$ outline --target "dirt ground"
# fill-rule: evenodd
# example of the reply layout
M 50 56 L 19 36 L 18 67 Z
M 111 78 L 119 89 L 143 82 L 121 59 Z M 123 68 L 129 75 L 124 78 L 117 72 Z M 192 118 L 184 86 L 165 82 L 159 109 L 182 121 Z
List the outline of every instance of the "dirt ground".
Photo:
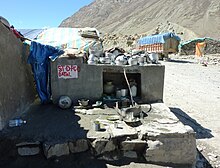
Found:
M 213 167 L 220 167 L 220 111 L 220 64 L 212 65 L 211 63 L 206 66 L 197 63 L 197 60 L 193 59 L 189 60 L 185 59 L 176 59 L 166 62 L 162 62 L 165 66 L 165 74 L 164 97 L 164 102 L 171 110 L 184 124 L 189 125 L 193 128 L 196 133 L 197 143 L 197 148 Z

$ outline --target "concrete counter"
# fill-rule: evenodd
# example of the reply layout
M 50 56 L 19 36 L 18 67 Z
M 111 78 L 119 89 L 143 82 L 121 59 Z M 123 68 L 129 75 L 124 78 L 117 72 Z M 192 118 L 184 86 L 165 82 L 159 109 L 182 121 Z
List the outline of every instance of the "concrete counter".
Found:
M 56 104 L 60 96 L 65 95 L 69 96 L 75 103 L 79 99 L 84 98 L 92 100 L 97 100 L 101 98 L 103 94 L 103 86 L 105 82 L 109 80 L 113 81 L 113 84 L 125 83 L 125 79 L 123 73 L 125 68 L 128 78 L 134 78 L 138 83 L 138 91 L 139 95 L 144 102 L 155 102 L 159 100 L 163 100 L 164 74 L 165 69 L 164 65 L 158 64 L 147 64 L 144 66 L 132 66 L 126 65 L 122 66 L 103 64 L 90 65 L 83 63 L 83 58 L 70 59 L 66 57 L 59 57 L 55 62 L 51 62 L 51 80 L 52 94 L 53 102 Z M 60 71 L 65 70 L 65 67 L 68 71 L 71 68 L 66 68 L 66 65 L 73 66 L 77 66 L 74 78 L 65 78 L 63 73 L 63 78 L 59 76 Z M 58 68 L 61 66 L 63 68 Z

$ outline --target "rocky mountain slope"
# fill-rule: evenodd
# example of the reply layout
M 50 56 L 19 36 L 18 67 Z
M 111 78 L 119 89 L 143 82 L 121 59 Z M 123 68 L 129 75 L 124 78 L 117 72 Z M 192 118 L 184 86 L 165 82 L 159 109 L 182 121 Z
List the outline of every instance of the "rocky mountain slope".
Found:
M 62 27 L 94 27 L 98 28 L 101 32 L 106 33 L 133 34 L 152 34 L 158 26 L 160 32 L 169 31 L 174 31 L 182 36 L 183 40 L 187 40 L 196 37 L 211 37 L 216 39 L 220 39 L 220 1 L 218 0 L 146 0 L 95 0 L 90 4 L 82 8 L 77 12 L 70 17 L 64 20 L 60 25 Z

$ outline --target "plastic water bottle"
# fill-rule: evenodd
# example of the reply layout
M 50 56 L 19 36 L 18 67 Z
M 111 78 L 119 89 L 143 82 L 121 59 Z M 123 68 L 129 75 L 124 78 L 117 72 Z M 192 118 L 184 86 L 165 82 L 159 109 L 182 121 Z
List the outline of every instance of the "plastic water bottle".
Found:
M 9 127 L 16 127 L 21 126 L 21 125 L 26 123 L 26 121 L 21 119 L 11 119 L 13 120 L 9 120 Z

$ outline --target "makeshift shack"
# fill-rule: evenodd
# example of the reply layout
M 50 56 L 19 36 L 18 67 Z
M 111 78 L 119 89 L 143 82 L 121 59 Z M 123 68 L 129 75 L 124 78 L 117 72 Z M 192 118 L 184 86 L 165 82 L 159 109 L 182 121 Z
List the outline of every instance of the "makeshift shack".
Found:
M 90 49 L 91 50 L 97 53 L 102 49 L 102 44 L 99 38 L 99 32 L 94 28 L 49 28 L 51 29 L 40 30 L 36 29 L 32 30 L 20 30 L 24 35 L 25 39 L 32 38 L 25 42 L 30 43 L 31 40 L 30 49 L 30 54 L 28 58 L 28 63 L 32 64 L 32 69 L 34 74 L 37 90 L 42 103 L 47 103 L 50 99 L 51 95 L 50 84 L 50 80 L 48 80 L 50 75 L 50 60 L 53 61 L 63 54 L 69 55 L 68 58 L 73 57 L 79 56 L 79 54 L 83 54 L 83 56 L 87 56 Z
M 181 39 L 176 35 L 174 33 L 170 33 L 170 32 L 168 33 L 158 34 L 150 36 L 146 36 L 139 39 L 138 42 L 138 47 L 140 50 L 144 50 L 148 52 L 149 53 L 157 53 L 159 54 L 161 58 L 166 57 L 168 57 L 168 54 L 173 53 L 177 53 L 178 51 L 178 46 Z

